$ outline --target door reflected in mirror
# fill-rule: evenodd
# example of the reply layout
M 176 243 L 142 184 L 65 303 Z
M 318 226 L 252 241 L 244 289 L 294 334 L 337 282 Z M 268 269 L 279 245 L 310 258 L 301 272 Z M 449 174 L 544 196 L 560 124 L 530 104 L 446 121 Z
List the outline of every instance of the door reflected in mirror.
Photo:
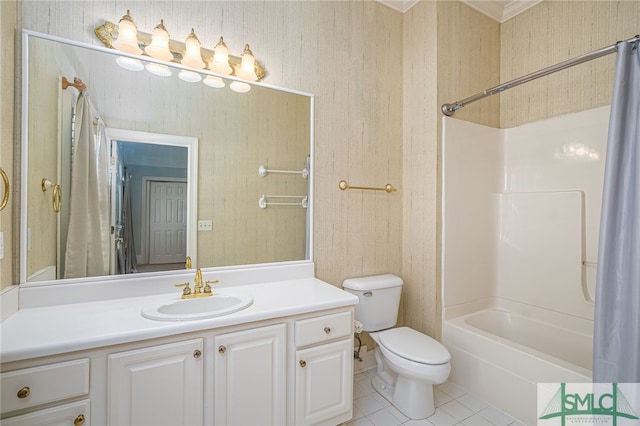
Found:
M 63 76 L 70 80 L 77 76 L 88 86 L 83 95 L 91 104 L 92 121 L 104 123 L 109 144 L 107 197 L 109 209 L 108 225 L 100 229 L 106 236 L 109 274 L 164 270 L 182 267 L 186 255 L 194 259 L 194 267 L 219 267 L 305 260 L 311 258 L 309 208 L 293 203 L 273 203 L 262 209 L 259 202 L 264 196 L 311 197 L 310 175 L 270 173 L 262 176 L 258 169 L 302 170 L 311 166 L 313 99 L 310 95 L 256 84 L 245 94 L 229 90 L 229 79 L 223 89 L 179 80 L 176 68 L 170 77 L 161 77 L 146 71 L 129 71 L 118 65 L 116 52 L 25 31 L 24 69 L 25 93 L 23 148 L 23 181 L 20 282 L 65 279 L 65 249 L 69 233 L 79 222 L 69 218 L 72 164 L 75 159 L 78 91 L 72 88 L 62 90 L 60 82 Z M 191 139 L 190 144 L 178 144 L 183 151 L 166 151 L 172 143 L 123 137 L 119 132 Z M 61 213 L 51 210 L 51 193 L 39 189 L 44 177 L 59 184 L 63 193 Z M 155 157 L 159 162 L 154 165 L 149 162 Z M 137 158 L 131 151 L 141 151 Z

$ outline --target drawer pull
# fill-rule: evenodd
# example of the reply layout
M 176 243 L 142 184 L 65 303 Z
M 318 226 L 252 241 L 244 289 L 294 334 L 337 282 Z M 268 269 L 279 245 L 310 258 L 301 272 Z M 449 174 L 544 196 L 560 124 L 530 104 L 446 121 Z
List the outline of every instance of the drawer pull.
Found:
M 80 426 L 85 424 L 85 417 L 82 413 L 75 418 L 73 423 L 74 425 L 75 426 Z
M 202 355 L 201 351 L 196 349 L 193 354 L 194 358 L 198 358 Z
M 26 386 L 25 386 L 17 392 L 17 397 L 22 399 L 28 397 L 30 394 L 30 388 Z
M 226 351 L 226 347 L 224 345 L 220 345 L 218 349 L 218 351 L 220 354 L 224 354 Z
M 307 361 L 301 360 L 300 359 L 299 364 L 302 368 L 306 367 L 306 362 Z
M 331 332 L 331 328 L 329 327 L 324 327 L 324 331 L 326 334 L 330 334 Z

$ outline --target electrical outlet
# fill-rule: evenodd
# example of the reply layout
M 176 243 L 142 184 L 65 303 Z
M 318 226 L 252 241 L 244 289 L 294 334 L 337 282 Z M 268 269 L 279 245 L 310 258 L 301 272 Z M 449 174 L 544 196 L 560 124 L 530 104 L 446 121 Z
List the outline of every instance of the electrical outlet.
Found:
M 199 221 L 198 222 L 198 231 L 212 231 L 212 220 L 201 220 Z

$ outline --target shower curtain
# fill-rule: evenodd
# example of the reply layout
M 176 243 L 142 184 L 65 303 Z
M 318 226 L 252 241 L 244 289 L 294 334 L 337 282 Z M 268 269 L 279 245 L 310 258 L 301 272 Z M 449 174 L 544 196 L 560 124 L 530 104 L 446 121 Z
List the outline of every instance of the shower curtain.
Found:
M 637 43 L 620 42 L 618 46 L 615 79 L 610 119 L 600 228 L 594 332 L 594 358 L 593 383 L 640 383 L 640 161 L 640 49 Z
M 72 159 L 71 183 L 69 198 L 69 229 L 67 239 L 65 262 L 65 278 L 109 275 L 109 198 L 108 175 L 109 154 L 104 131 L 104 124 L 101 119 L 94 119 L 91 103 L 84 92 L 79 95 L 76 107 L 76 141 Z
M 127 168 L 124 168 L 124 184 L 121 208 L 121 213 L 120 223 L 122 223 L 121 235 L 122 241 L 117 244 L 117 259 L 118 263 L 117 270 L 117 274 L 127 274 L 137 272 L 137 262 L 134 238 L 133 225 L 133 217 L 131 209 L 131 176 Z

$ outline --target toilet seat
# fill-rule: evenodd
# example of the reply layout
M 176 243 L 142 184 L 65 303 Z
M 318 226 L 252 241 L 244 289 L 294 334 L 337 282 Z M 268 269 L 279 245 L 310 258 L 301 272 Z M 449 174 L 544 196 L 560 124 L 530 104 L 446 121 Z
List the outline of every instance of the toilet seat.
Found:
M 429 336 L 407 327 L 400 327 L 383 331 L 378 333 L 379 343 L 389 351 L 402 358 L 415 362 L 423 364 L 434 365 L 444 364 L 450 362 L 450 355 L 447 349 L 439 342 Z

